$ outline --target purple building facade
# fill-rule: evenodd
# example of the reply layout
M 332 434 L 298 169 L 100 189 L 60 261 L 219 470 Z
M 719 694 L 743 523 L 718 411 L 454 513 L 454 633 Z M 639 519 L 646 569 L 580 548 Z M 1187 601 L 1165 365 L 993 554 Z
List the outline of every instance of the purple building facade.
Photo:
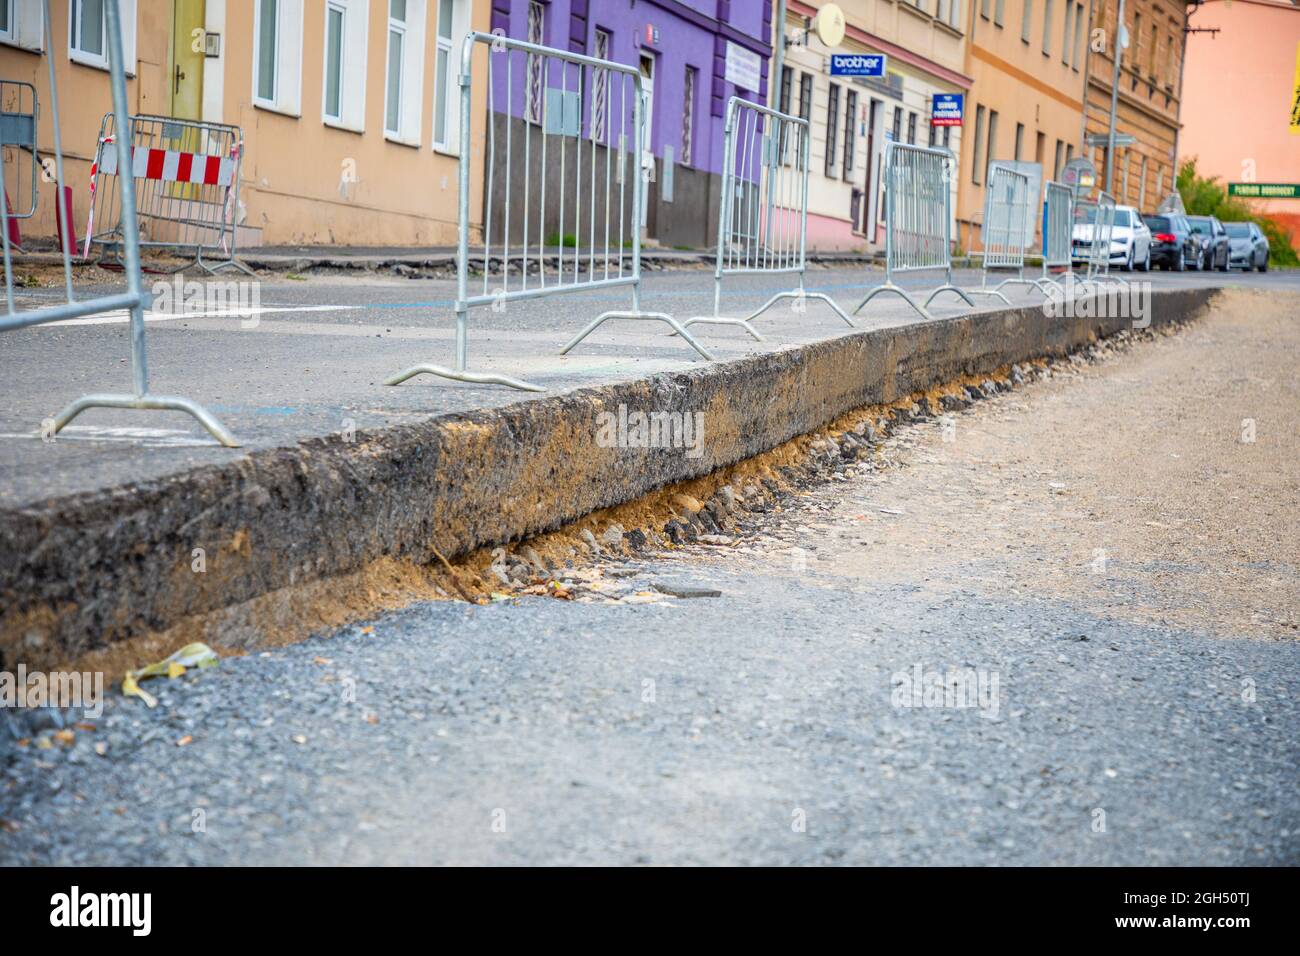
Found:
M 732 95 L 765 104 L 771 54 L 772 2 L 768 0 L 491 0 L 493 33 L 637 67 L 649 91 L 649 152 L 655 168 L 645 215 L 646 234 L 663 244 L 705 246 L 715 243 L 727 102 Z M 507 115 L 512 123 L 540 122 L 541 102 L 550 104 L 592 82 L 590 71 L 567 70 L 556 61 L 548 61 L 534 76 L 514 74 L 509 100 L 499 80 L 492 96 L 492 112 Z M 631 146 L 631 107 L 620 104 L 617 81 L 603 101 L 587 89 L 581 98 L 581 120 L 566 126 L 566 133 L 578 132 L 584 142 L 594 138 L 599 146 L 617 147 L 620 128 Z M 627 126 L 621 126 L 620 110 L 627 111 Z M 513 69 L 527 71 L 521 60 Z

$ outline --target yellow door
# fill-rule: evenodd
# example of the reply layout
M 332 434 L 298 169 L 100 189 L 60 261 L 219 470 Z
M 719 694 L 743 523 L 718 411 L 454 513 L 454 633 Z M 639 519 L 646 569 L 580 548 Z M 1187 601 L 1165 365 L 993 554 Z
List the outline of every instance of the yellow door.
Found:
M 170 115 L 177 118 L 197 120 L 201 118 L 204 53 L 205 0 L 173 0 L 172 60 L 170 74 Z

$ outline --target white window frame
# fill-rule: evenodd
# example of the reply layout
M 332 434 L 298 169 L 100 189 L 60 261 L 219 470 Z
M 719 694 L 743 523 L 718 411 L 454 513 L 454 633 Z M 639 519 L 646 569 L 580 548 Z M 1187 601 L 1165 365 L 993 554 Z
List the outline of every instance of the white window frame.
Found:
M 276 0 L 277 17 L 274 95 L 269 99 L 259 96 L 258 72 L 260 57 L 262 0 L 252 0 L 254 13 L 253 23 L 252 104 L 257 108 L 294 117 L 301 117 L 302 64 L 302 49 L 304 0 Z
M 324 18 L 322 68 L 322 121 L 324 125 L 359 133 L 364 132 L 365 114 L 366 58 L 369 14 L 369 0 L 326 0 Z M 328 114 L 329 52 L 329 16 L 331 9 L 342 13 L 342 34 L 340 48 L 339 115 Z
M 950 26 L 956 30 L 960 31 L 961 5 L 962 0 L 951 0 L 948 13 L 948 22 Z
M 419 146 L 421 141 L 425 32 L 427 20 L 426 13 L 426 0 L 406 0 L 405 20 L 391 18 L 391 0 L 382 0 L 385 6 L 384 61 L 383 85 L 384 89 L 383 127 L 385 140 L 403 145 Z M 402 34 L 402 59 L 399 76 L 397 128 L 389 128 L 389 76 L 391 48 L 390 38 L 395 29 Z
M 13 43 L 16 13 L 14 0 L 0 0 L 0 9 L 4 9 L 6 15 L 5 19 L 8 24 L 8 28 L 0 29 L 0 42 L 7 43 Z
M 437 152 L 451 156 L 460 156 L 460 90 L 459 81 L 461 53 L 465 37 L 471 30 L 471 0 L 453 0 L 452 21 L 449 38 L 443 38 L 440 33 L 441 24 L 434 24 L 437 37 L 437 50 L 448 50 L 445 76 L 438 76 L 437 63 L 435 54 L 433 86 L 432 149 Z M 436 127 L 439 97 L 445 97 L 445 126 L 443 140 L 438 140 Z
M 82 0 L 68 0 L 68 57 L 71 62 L 105 71 L 109 70 L 107 34 L 107 13 L 105 8 L 103 14 L 101 44 L 103 53 L 97 54 L 88 52 L 73 45 L 74 30 L 80 32 L 80 19 L 77 15 L 82 5 Z M 136 35 L 137 31 L 136 0 L 120 0 L 119 7 L 123 31 L 122 41 L 125 63 L 125 73 L 129 76 L 136 76 Z M 37 18 L 44 20 L 37 5 Z M 13 7 L 17 8 L 22 4 L 16 1 Z

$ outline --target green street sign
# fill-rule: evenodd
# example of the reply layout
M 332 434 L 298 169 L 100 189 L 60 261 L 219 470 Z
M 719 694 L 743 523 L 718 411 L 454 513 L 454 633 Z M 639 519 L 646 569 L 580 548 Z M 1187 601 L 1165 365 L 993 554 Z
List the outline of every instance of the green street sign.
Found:
M 1300 184 L 1252 183 L 1228 183 L 1228 195 L 1246 198 L 1271 199 L 1291 199 L 1300 198 Z

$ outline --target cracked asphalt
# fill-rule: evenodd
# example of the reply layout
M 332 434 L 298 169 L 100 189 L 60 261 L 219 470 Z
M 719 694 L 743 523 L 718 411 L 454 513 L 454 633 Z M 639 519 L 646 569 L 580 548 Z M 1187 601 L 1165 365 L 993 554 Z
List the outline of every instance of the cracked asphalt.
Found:
M 1300 673 L 1297 502 L 1300 485 L 1300 337 L 1293 298 L 1240 293 L 1193 326 L 1089 363 L 1081 360 L 961 412 L 901 429 L 876 448 L 875 458 L 752 518 L 752 532 L 723 547 L 693 546 L 621 563 L 630 592 L 659 583 L 720 590 L 720 597 L 598 604 L 529 597 L 479 607 L 451 601 L 414 604 L 367 622 L 149 686 L 161 699 L 155 710 L 113 694 L 94 730 L 75 729 L 70 745 L 33 737 L 0 778 L 0 862 L 12 864 L 1071 864 L 1294 865 L 1300 857 Z

